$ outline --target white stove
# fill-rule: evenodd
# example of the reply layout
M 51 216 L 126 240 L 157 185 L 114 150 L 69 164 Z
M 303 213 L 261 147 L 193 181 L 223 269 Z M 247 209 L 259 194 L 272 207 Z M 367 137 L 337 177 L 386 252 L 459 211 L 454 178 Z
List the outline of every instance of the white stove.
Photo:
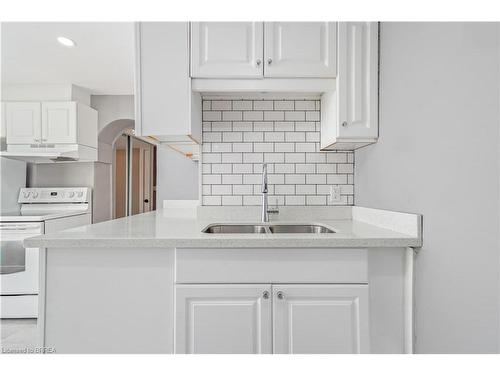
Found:
M 39 248 L 23 248 L 23 239 L 33 236 L 48 233 L 83 225 L 91 224 L 91 189 L 83 187 L 75 188 L 21 188 L 19 193 L 18 202 L 20 206 L 20 211 L 0 212 L 0 253 L 1 257 L 0 268 L 0 318 L 30 318 L 37 317 L 38 313 L 39 259 Z

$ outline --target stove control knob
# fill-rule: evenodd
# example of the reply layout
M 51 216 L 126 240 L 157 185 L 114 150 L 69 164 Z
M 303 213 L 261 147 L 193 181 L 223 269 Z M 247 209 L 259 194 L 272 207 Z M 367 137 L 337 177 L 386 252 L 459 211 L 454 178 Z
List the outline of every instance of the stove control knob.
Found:
M 68 196 L 70 197 L 68 198 L 72 198 L 76 195 L 75 194 L 72 190 L 71 192 L 69 192 Z
M 33 192 L 32 196 L 34 197 L 32 198 L 37 198 L 39 194 L 39 193 L 35 191 L 36 192 Z
M 77 197 L 82 198 L 83 196 L 83 192 L 79 191 L 81 192 L 77 192 Z
M 26 192 L 24 192 L 23 195 L 24 198 L 29 198 L 30 194 L 30 192 L 28 191 Z

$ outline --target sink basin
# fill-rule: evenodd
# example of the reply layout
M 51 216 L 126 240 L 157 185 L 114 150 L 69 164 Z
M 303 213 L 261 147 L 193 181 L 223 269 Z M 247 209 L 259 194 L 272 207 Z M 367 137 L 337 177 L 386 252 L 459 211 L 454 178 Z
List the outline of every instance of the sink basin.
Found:
M 267 226 L 260 225 L 244 224 L 214 224 L 206 227 L 202 232 L 206 233 L 229 234 L 234 234 L 243 233 L 241 234 L 250 233 L 269 233 Z
M 298 234 L 311 233 L 315 234 L 326 233 L 336 233 L 331 229 L 322 225 L 312 224 L 211 224 L 202 230 L 203 233 L 220 234 L 287 234 L 291 234 L 295 233 Z
M 308 224 L 304 225 L 300 224 L 280 224 L 278 225 L 273 225 L 269 226 L 271 233 L 335 233 L 334 231 L 324 226 L 320 225 Z

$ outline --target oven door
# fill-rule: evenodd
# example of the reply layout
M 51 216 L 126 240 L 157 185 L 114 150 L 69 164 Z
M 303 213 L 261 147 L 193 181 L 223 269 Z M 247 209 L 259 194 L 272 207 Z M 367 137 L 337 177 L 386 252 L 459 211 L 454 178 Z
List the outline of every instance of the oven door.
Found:
M 23 239 L 42 234 L 43 232 L 43 223 L 19 223 L 15 222 L 5 223 L 0 223 L 0 295 L 7 295 L 37 294 L 39 281 L 39 252 L 38 248 L 23 248 Z

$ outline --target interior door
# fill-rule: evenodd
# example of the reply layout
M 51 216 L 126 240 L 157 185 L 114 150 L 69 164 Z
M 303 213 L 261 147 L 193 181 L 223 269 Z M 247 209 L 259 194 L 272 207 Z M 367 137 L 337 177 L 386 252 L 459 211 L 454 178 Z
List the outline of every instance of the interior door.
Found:
M 5 117 L 7 138 L 6 139 L 7 144 L 33 144 L 41 142 L 41 105 L 37 102 L 9 102 L 5 104 L 6 113 Z
M 274 353 L 285 354 L 308 354 L 369 353 L 369 338 L 368 285 L 324 285 L 273 285 L 273 341 Z
M 128 206 L 127 194 L 128 186 L 128 159 L 127 155 L 128 143 L 128 136 L 122 135 L 115 141 L 114 148 L 114 177 L 113 181 L 114 197 L 114 214 L 113 218 L 119 218 L 127 216 Z
M 338 126 L 339 137 L 348 138 L 376 138 L 378 134 L 378 22 L 340 22 L 338 29 L 338 39 L 339 59 L 338 63 L 339 75 L 337 80 L 338 96 Z
M 73 144 L 77 143 L 76 120 L 76 102 L 42 102 L 42 140 L 44 143 L 65 144 Z
M 336 74 L 336 22 L 265 22 L 265 63 L 264 76 L 269 77 L 297 77 L 334 78 Z
M 271 353 L 271 310 L 270 285 L 246 284 L 229 284 L 225 285 L 176 285 L 175 344 L 175 353 L 243 354 Z
M 263 73 L 262 63 L 263 55 L 263 22 L 192 22 L 191 27 L 191 77 L 196 78 L 253 78 L 262 77 Z

